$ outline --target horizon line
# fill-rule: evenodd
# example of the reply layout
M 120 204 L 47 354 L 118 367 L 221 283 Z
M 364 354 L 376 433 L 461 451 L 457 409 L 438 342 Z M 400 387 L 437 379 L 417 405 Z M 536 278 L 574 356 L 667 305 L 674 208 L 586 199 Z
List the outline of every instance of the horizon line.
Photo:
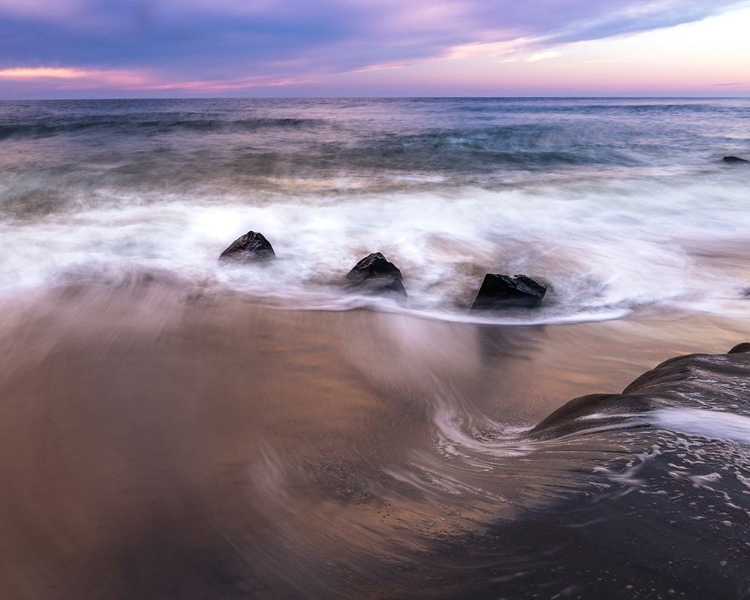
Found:
M 473 100 L 504 100 L 583 99 L 610 100 L 621 99 L 688 100 L 692 99 L 715 100 L 733 100 L 750 99 L 750 95 L 744 96 L 720 95 L 680 95 L 672 96 L 650 95 L 495 95 L 391 95 L 375 96 L 371 95 L 355 96 L 343 95 L 341 96 L 179 96 L 89 97 L 72 97 L 50 98 L 39 97 L 19 98 L 0 98 L 0 102 L 84 101 L 130 101 L 153 100 L 305 100 Z

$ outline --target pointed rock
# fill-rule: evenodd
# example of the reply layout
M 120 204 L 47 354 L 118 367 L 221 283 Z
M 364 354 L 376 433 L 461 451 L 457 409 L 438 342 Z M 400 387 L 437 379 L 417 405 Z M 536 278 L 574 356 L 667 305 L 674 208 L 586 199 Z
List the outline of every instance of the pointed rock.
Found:
M 373 294 L 395 294 L 406 297 L 407 293 L 402 282 L 402 274 L 398 268 L 384 257 L 382 253 L 376 252 L 369 255 L 358 262 L 345 277 L 352 283 L 347 289 L 351 291 L 365 292 Z
M 275 253 L 270 243 L 260 232 L 249 231 L 235 241 L 221 253 L 219 260 L 253 261 L 264 260 L 275 258 Z
M 386 259 L 382 253 L 378 252 L 370 254 L 358 262 L 350 271 L 346 276 L 347 279 L 360 282 L 370 278 L 388 276 L 402 279 L 402 275 L 399 269 L 392 263 Z
M 743 163 L 750 163 L 750 161 L 734 156 L 725 156 L 723 159 L 724 162 L 732 164 Z

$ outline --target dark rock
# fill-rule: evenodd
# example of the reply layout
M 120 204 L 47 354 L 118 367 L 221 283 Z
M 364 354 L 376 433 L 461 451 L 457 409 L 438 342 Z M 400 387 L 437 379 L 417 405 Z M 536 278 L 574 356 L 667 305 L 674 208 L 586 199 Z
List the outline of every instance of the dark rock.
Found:
M 745 353 L 750 352 L 750 343 L 746 342 L 741 342 L 743 343 L 738 344 L 729 350 L 727 353 L 728 354 Z
M 220 255 L 219 260 L 227 260 L 250 261 L 265 260 L 275 258 L 275 253 L 272 246 L 264 236 L 258 232 L 250 231 L 236 240 L 226 249 Z
M 539 306 L 547 290 L 547 287 L 524 275 L 518 275 L 514 277 L 498 274 L 486 274 L 481 287 L 472 306 L 472 310 L 492 310 L 517 307 L 532 308 Z
M 750 163 L 750 161 L 734 156 L 727 156 L 723 158 L 724 162 L 732 164 L 741 163 Z
M 407 298 L 407 293 L 401 280 L 394 277 L 386 276 L 384 277 L 375 277 L 365 280 L 358 284 L 349 287 L 347 290 L 376 295 L 381 295 L 396 294 Z
M 399 269 L 379 252 L 369 255 L 358 262 L 345 277 L 352 283 L 347 289 L 351 291 L 363 292 L 371 294 L 395 294 L 406 297 L 407 293 L 402 282 L 402 275 Z
M 693 408 L 705 410 L 708 400 L 714 407 L 739 405 L 746 410 L 750 404 L 744 385 L 750 378 L 750 357 L 745 355 L 750 349 L 750 343 L 744 342 L 734 347 L 725 355 L 689 354 L 668 359 L 640 376 L 625 388 L 621 394 L 593 394 L 573 399 L 552 413 L 528 433 L 531 437 L 546 439 L 597 429 L 602 431 L 611 426 L 639 428 L 652 426 L 645 417 L 650 411 L 663 408 Z M 634 418 L 638 413 L 645 418 Z
M 571 400 L 553 412 L 529 432 L 529 436 L 544 439 L 548 439 L 599 427 L 606 421 L 607 425 L 621 424 L 628 421 L 633 414 L 647 411 L 652 408 L 652 403 L 647 396 L 635 394 L 628 395 L 620 394 L 591 394 Z M 597 419 L 586 420 L 593 415 L 598 415 Z
M 402 275 L 399 269 L 392 263 L 385 258 L 380 251 L 369 255 L 358 262 L 345 277 L 349 280 L 352 280 L 360 282 L 370 278 L 387 276 L 402 279 Z

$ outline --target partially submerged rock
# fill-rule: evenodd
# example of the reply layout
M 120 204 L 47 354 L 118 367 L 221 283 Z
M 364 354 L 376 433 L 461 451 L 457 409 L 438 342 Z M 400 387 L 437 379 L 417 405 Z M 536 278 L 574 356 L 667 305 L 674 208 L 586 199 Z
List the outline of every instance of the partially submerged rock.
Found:
M 572 399 L 549 415 L 530 431 L 529 435 L 535 438 L 548 439 L 599 427 L 604 423 L 611 426 L 627 422 L 634 414 L 646 412 L 654 406 L 649 396 L 638 394 L 591 394 Z
M 710 413 L 706 408 L 709 398 L 715 407 L 721 406 L 748 409 L 748 400 L 745 385 L 750 377 L 750 362 L 745 354 L 750 352 L 750 343 L 744 342 L 735 346 L 724 355 L 693 354 L 675 357 L 665 361 L 638 377 L 619 394 L 592 394 L 572 399 L 550 415 L 527 433 L 531 438 L 546 439 L 589 431 L 604 431 L 615 426 L 619 428 L 644 428 L 654 426 L 647 417 L 651 411 L 668 408 L 695 409 Z
M 378 252 L 369 254 L 355 265 L 345 277 L 351 284 L 347 290 L 375 294 L 396 294 L 405 298 L 407 294 L 402 282 L 402 274 L 398 268 L 384 257 L 382 253 Z
M 725 156 L 723 159 L 724 162 L 732 164 L 741 163 L 750 163 L 750 161 L 734 156 Z
M 527 308 L 534 308 L 540 305 L 548 288 L 524 274 L 513 277 L 507 275 L 487 273 L 484 278 L 482 285 L 472 306 L 472 310 L 493 310 L 518 307 Z
M 275 253 L 270 243 L 260 232 L 249 231 L 236 240 L 226 249 L 220 255 L 219 260 L 255 261 L 275 258 Z
M 378 277 L 394 277 L 398 279 L 402 279 L 402 275 L 399 269 L 392 263 L 386 259 L 382 253 L 378 252 L 370 254 L 358 262 L 350 271 L 346 276 L 347 279 L 359 282 L 369 278 Z
M 405 299 L 408 296 L 406 290 L 401 280 L 393 277 L 375 277 L 364 280 L 359 284 L 351 286 L 347 289 L 351 291 L 376 295 L 385 295 L 392 294 L 397 295 Z

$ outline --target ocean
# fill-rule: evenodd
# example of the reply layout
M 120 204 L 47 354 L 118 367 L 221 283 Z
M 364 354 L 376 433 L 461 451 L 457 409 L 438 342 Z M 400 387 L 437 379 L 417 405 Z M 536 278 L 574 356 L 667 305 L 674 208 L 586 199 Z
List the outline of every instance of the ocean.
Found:
M 750 164 L 724 162 L 725 155 L 750 159 L 750 99 L 439 98 L 396 99 L 0 101 L 0 451 L 0 536 L 0 596 L 11 599 L 210 598 L 749 598 L 750 585 L 750 354 L 726 351 L 750 338 Z M 469 310 L 486 273 L 525 274 L 549 287 L 539 309 Z M 345 275 L 371 252 L 381 252 L 402 272 L 407 299 L 348 290 Z M 219 262 L 221 252 L 248 230 L 261 232 L 274 247 L 276 260 L 259 263 Z

